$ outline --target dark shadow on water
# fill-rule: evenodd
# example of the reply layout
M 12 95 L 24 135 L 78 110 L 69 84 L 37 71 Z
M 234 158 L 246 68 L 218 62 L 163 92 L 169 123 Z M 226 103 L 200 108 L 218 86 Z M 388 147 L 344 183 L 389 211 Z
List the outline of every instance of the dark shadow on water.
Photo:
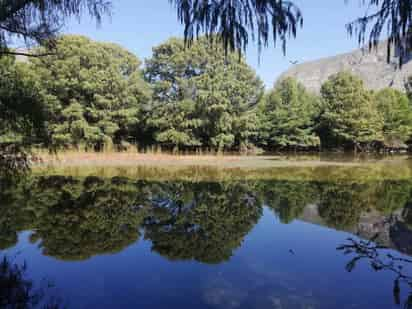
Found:
M 33 308 L 54 309 L 65 308 L 59 299 L 50 295 L 50 291 L 52 287 L 52 283 L 43 284 L 47 286 L 38 286 L 39 284 L 30 279 L 27 273 L 28 267 L 26 263 L 20 265 L 14 262 L 13 259 L 7 256 L 2 256 L 0 263 L 0 308 L 11 309 L 26 309 Z
M 338 247 L 336 249 L 351 257 L 345 267 L 348 272 L 354 271 L 359 262 L 366 261 L 373 270 L 377 272 L 389 272 L 393 274 L 393 294 L 394 302 L 397 306 L 402 304 L 403 308 L 408 309 L 412 308 L 412 276 L 411 272 L 412 268 L 412 259 L 396 256 L 384 246 L 379 245 L 374 242 L 380 235 L 377 235 L 370 240 L 362 240 L 349 238 L 346 243 Z M 405 288 L 407 291 L 407 295 L 406 299 L 401 299 L 401 288 Z

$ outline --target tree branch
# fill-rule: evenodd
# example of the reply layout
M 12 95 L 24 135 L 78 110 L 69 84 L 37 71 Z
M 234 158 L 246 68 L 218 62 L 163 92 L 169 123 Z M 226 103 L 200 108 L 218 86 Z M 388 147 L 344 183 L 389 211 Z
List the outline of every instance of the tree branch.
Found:
M 35 57 L 41 57 L 55 55 L 55 53 L 48 53 L 34 54 L 22 52 L 6 51 L 0 51 L 0 56 L 3 55 L 13 55 L 18 56 Z

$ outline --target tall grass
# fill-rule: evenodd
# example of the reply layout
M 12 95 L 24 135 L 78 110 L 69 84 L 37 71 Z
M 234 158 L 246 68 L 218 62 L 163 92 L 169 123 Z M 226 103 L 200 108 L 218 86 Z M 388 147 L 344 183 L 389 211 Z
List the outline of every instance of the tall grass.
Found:
M 172 155 L 177 157 L 182 156 L 197 156 L 201 157 L 206 156 L 228 156 L 251 155 L 255 155 L 255 153 L 251 153 L 219 150 L 209 148 L 205 149 L 201 149 L 187 150 L 188 149 L 180 150 L 167 148 L 163 148 L 159 145 L 155 145 L 146 147 L 140 147 L 137 145 L 129 145 L 119 150 L 109 145 L 104 147 L 101 151 L 88 150 L 82 147 L 74 148 L 67 148 L 55 150 L 51 150 L 44 148 L 35 148 L 33 151 L 34 154 L 42 158 L 53 158 L 78 155 L 92 155 L 98 157 L 103 157 L 109 155 L 109 156 L 123 154 L 133 154 L 156 155 Z

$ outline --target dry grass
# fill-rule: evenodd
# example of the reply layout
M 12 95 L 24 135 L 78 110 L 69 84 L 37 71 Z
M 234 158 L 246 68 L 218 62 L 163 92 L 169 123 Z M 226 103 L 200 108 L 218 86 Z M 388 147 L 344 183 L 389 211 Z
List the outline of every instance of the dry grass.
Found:
M 301 181 L 308 180 L 341 181 L 364 181 L 390 179 L 412 179 L 412 164 L 408 156 L 399 156 L 378 158 L 374 157 L 351 157 L 336 155 L 287 155 L 265 156 L 245 156 L 229 154 L 181 154 L 177 155 L 162 153 L 140 153 L 136 151 L 114 152 L 109 151 L 100 153 L 79 151 L 68 151 L 52 154 L 46 151 L 38 151 L 37 155 L 43 160 L 34 164 L 33 172 L 43 174 L 68 175 L 81 177 L 92 176 L 90 175 L 105 177 L 123 176 L 135 179 L 162 180 L 208 181 L 241 179 L 242 180 L 279 179 Z
M 385 165 L 410 166 L 408 156 L 400 156 L 380 158 L 372 157 L 366 157 L 348 158 L 347 156 L 327 155 L 287 155 L 265 156 L 249 156 L 229 154 L 170 154 L 158 152 L 159 153 L 139 153 L 135 150 L 133 151 L 119 152 L 100 152 L 68 151 L 53 154 L 46 151 L 39 151 L 35 154 L 41 158 L 41 163 L 36 164 L 42 166 L 77 167 L 93 166 L 114 167 L 135 167 L 142 166 L 165 167 L 177 167 L 200 166 L 223 168 L 239 168 L 254 169 L 288 167 L 327 167 L 331 166 L 354 167 L 368 167 Z

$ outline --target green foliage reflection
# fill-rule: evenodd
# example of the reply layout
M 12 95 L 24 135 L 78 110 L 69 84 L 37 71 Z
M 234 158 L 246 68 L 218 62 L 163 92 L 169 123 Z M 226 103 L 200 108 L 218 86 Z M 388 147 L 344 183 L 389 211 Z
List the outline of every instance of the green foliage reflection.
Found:
M 59 259 L 76 260 L 88 259 L 96 255 L 115 253 L 138 241 L 141 236 L 152 243 L 152 250 L 171 260 L 193 260 L 206 263 L 218 263 L 229 259 L 241 245 L 244 238 L 258 222 L 264 207 L 271 209 L 283 224 L 299 220 L 322 224 L 334 228 L 352 231 L 360 222 L 361 217 L 367 217 L 371 211 L 388 218 L 395 212 L 405 227 L 409 227 L 412 181 L 367 181 L 363 182 L 347 181 L 291 181 L 269 180 L 205 182 L 171 181 L 134 181 L 123 177 L 102 178 L 91 176 L 83 178 L 64 176 L 31 176 L 18 182 L 8 179 L 0 179 L 0 196 L 2 203 L 0 209 L 0 248 L 7 248 L 16 245 L 19 231 L 32 230 L 31 241 L 37 243 L 45 254 Z

